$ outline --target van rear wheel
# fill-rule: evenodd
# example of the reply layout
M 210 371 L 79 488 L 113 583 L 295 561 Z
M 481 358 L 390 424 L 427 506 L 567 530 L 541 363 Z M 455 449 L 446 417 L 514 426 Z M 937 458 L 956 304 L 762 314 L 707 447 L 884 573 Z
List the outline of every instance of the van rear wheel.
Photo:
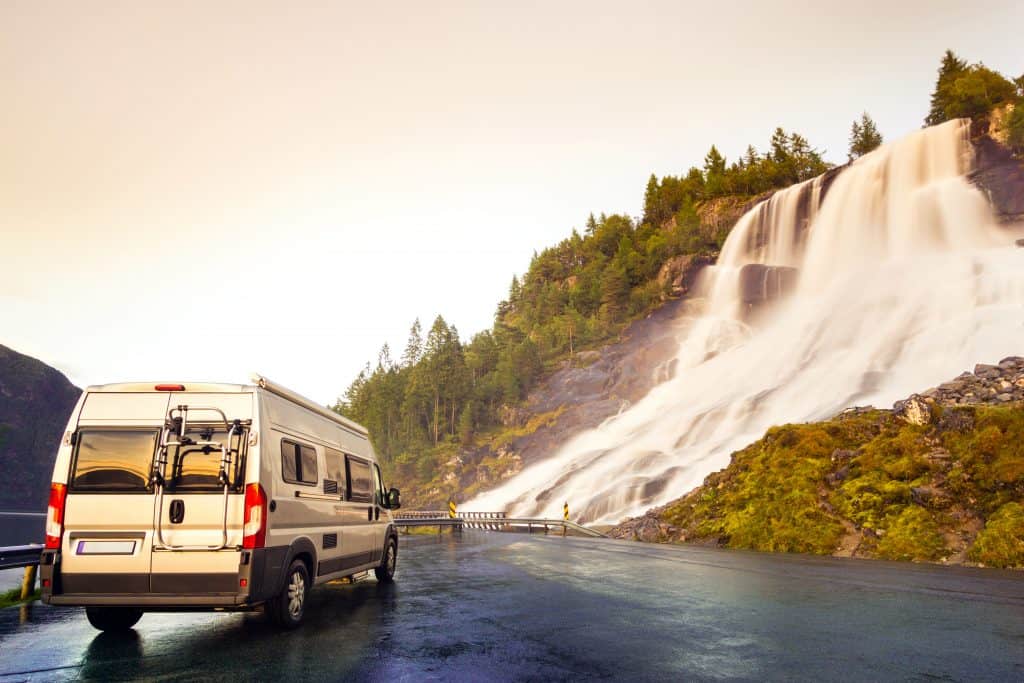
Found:
M 374 571 L 377 580 L 382 583 L 393 583 L 397 564 L 397 541 L 393 536 L 388 538 L 380 566 L 376 567 Z
M 87 619 L 96 629 L 107 632 L 127 631 L 138 622 L 143 613 L 140 609 L 125 607 L 97 606 L 87 606 L 86 611 Z
M 296 560 L 289 566 L 284 584 L 280 593 L 266 603 L 265 609 L 268 616 L 275 624 L 284 628 L 291 629 L 298 627 L 304 615 L 306 600 L 310 586 L 309 574 L 305 564 L 300 560 Z

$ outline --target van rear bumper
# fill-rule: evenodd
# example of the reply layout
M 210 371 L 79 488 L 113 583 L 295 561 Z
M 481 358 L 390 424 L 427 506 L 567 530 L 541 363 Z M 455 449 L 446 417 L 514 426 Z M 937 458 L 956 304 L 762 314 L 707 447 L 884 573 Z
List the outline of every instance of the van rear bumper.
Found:
M 238 571 L 209 573 L 69 573 L 61 571 L 60 553 L 53 550 L 43 551 L 40 564 L 41 595 L 43 603 L 72 606 L 103 605 L 140 606 L 148 610 L 227 609 L 244 609 L 260 604 L 277 593 L 283 579 L 281 567 L 286 557 L 287 546 L 241 551 Z
M 212 595 L 198 595 L 120 594 L 101 594 L 97 593 L 81 594 L 62 593 L 44 598 L 44 602 L 53 605 L 78 606 L 103 605 L 112 606 L 132 606 L 143 607 L 150 611 L 165 611 L 187 610 L 191 608 L 202 609 L 222 608 L 227 609 L 245 609 L 254 606 L 248 594 L 228 596 Z

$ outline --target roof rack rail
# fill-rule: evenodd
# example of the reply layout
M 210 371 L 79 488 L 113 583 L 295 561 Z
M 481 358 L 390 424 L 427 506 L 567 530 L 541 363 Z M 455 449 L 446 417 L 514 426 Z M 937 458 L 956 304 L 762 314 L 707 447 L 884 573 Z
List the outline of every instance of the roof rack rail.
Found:
M 368 437 L 368 429 L 309 399 L 258 374 L 251 375 L 251 381 L 257 386 L 270 392 L 316 412 L 321 415 L 362 436 Z

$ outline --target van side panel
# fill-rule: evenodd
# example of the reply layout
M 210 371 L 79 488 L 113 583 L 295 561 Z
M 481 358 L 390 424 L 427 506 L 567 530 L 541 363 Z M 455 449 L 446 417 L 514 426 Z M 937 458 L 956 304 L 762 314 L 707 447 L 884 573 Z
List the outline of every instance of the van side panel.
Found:
M 275 504 L 275 511 L 270 513 L 267 546 L 291 546 L 297 538 L 311 542 L 317 556 L 311 559 L 311 575 L 317 583 L 365 569 L 376 564 L 374 532 L 371 521 L 375 514 L 372 503 L 344 501 L 344 481 L 339 481 L 337 493 L 324 491 L 324 482 L 328 470 L 325 457 L 327 449 L 372 459 L 372 452 L 365 436 L 269 392 L 260 392 L 260 401 L 264 411 L 262 451 L 264 485 Z M 316 481 L 310 484 L 285 482 L 281 446 L 283 440 L 315 448 L 317 465 Z

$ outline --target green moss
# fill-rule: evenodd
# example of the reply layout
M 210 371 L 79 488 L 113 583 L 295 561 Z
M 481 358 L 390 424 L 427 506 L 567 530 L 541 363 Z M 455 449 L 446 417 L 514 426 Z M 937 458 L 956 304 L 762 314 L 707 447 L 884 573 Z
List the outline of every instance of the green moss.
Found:
M 488 433 L 480 439 L 479 444 L 488 446 L 495 450 L 508 446 L 515 439 L 533 434 L 541 428 L 553 426 L 561 414 L 567 409 L 563 404 L 554 410 L 532 416 L 524 425 L 517 427 L 509 427 L 495 430 Z
M 947 551 L 946 544 L 932 515 L 921 506 L 911 505 L 903 509 L 893 520 L 876 546 L 876 551 L 879 557 L 896 560 L 937 560 Z
M 898 420 L 887 410 L 842 415 L 825 422 L 772 427 L 762 439 L 735 453 L 728 468 L 706 478 L 704 485 L 666 508 L 662 518 L 681 529 L 688 540 L 717 539 L 725 545 L 759 550 L 833 553 L 843 537 L 845 523 L 863 531 L 857 554 L 903 560 L 936 560 L 956 550 L 946 546 L 944 534 L 965 532 L 960 520 L 979 515 L 990 520 L 970 551 L 973 560 L 994 566 L 1024 566 L 1024 412 L 1019 405 L 956 407 L 956 419 L 944 420 L 939 409 L 932 424 L 917 427 Z
M 968 554 L 970 560 L 994 567 L 1024 567 L 1024 506 L 1016 502 L 1011 502 L 1004 505 L 990 517 L 984 528 L 978 535 Z

